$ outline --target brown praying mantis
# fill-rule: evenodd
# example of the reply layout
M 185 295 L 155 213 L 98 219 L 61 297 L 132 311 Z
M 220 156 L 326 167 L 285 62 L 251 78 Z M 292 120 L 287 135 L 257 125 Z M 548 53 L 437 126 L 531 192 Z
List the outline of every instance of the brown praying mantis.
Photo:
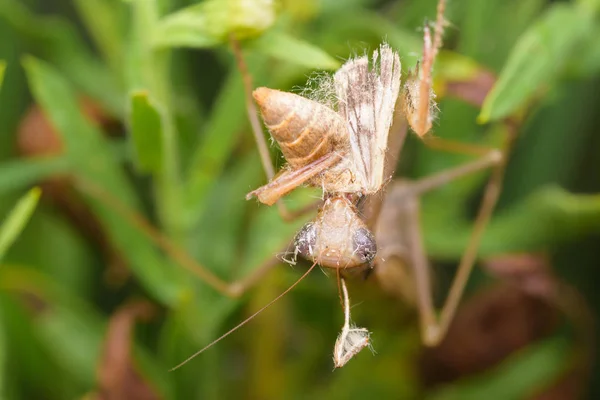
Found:
M 422 58 L 416 69 L 402 80 L 399 55 L 385 43 L 373 52 L 372 58 L 364 56 L 349 60 L 326 83 L 334 100 L 312 99 L 263 87 L 254 90 L 237 42 L 232 39 L 232 46 L 244 78 L 248 114 L 269 182 L 248 194 L 248 198 L 257 197 L 263 204 L 276 205 L 285 219 L 315 208 L 311 207 L 294 213 L 288 211 L 280 199 L 301 184 L 322 189 L 323 197 L 316 217 L 302 228 L 294 240 L 294 253 L 313 262 L 312 267 L 288 289 L 252 316 L 174 368 L 178 368 L 240 327 L 291 290 L 318 265 L 334 269 L 337 273 L 346 322 L 334 348 L 334 365 L 340 368 L 363 348 L 369 345 L 369 330 L 350 326 L 349 298 L 344 276 L 353 270 L 372 270 L 386 286 L 394 283 L 387 279 L 391 270 L 405 263 L 412 267 L 423 341 L 427 346 L 434 346 L 442 340 L 456 311 L 477 257 L 477 249 L 499 194 L 502 180 L 503 153 L 498 150 L 448 142 L 428 135 L 437 112 L 432 85 L 432 69 L 442 41 L 446 0 L 439 0 L 433 33 L 425 26 Z M 427 257 L 423 246 L 419 220 L 419 198 L 425 193 L 458 178 L 491 167 L 495 170 L 487 184 L 471 236 L 458 267 L 458 271 L 439 316 L 433 305 Z M 391 180 L 409 127 L 428 145 L 478 156 L 475 160 L 416 181 Z M 237 297 L 279 262 L 272 261 L 258 269 L 246 279 L 229 285 L 208 277 L 207 282 L 225 294 Z M 258 105 L 265 123 L 289 164 L 275 175 L 254 102 Z

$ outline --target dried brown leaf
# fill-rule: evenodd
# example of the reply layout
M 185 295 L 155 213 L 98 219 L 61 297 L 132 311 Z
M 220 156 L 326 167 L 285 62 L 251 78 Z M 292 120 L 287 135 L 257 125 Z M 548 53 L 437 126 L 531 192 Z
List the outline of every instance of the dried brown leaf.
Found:
M 97 374 L 98 382 L 98 389 L 94 396 L 98 400 L 152 400 L 161 398 L 151 384 L 145 380 L 136 368 L 131 354 L 132 346 L 132 335 L 136 320 L 149 320 L 155 313 L 155 309 L 149 302 L 139 301 L 125 306 L 120 309 L 111 317 Z

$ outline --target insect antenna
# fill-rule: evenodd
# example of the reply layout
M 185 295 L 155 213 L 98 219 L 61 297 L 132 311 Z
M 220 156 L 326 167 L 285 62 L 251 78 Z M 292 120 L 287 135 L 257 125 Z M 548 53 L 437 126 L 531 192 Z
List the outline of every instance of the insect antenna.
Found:
M 204 347 L 174 367 L 169 370 L 170 372 L 178 369 L 214 345 L 234 332 L 243 326 L 272 305 L 284 296 L 299 284 L 302 280 L 308 276 L 310 272 L 314 269 L 317 264 L 315 261 L 310 268 L 297 280 L 283 292 L 274 299 L 230 330 Z

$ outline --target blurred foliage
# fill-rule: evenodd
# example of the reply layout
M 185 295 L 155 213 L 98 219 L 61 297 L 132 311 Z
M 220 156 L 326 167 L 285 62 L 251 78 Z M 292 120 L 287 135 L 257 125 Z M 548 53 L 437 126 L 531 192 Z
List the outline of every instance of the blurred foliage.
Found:
M 383 38 L 401 53 L 403 72 L 415 66 L 420 53 L 422 24 L 435 16 L 436 0 L 311 0 L 300 2 L 289 0 L 0 0 L 0 57 L 5 74 L 0 97 L 0 395 L 8 399 L 110 398 L 108 392 L 136 388 L 129 396 L 165 398 L 350 398 L 523 399 L 552 385 L 567 368 L 578 343 L 568 323 L 547 338 L 531 343 L 493 368 L 433 389 L 419 379 L 419 336 L 411 309 L 382 294 L 372 282 L 353 284 L 355 318 L 372 330 L 376 355 L 361 354 L 342 369 L 332 372 L 331 350 L 342 321 L 334 281 L 314 272 L 299 287 L 248 325 L 177 371 L 168 370 L 287 288 L 301 273 L 283 263 L 240 299 L 219 294 L 205 279 L 233 281 L 247 275 L 284 249 L 304 221 L 283 222 L 275 209 L 244 201 L 244 194 L 265 181 L 246 115 L 242 80 L 228 44 L 231 36 L 240 41 L 255 85 L 288 90 L 304 86 L 313 70 L 334 70 L 348 57 L 377 46 Z M 600 238 L 600 117 L 600 1 L 453 0 L 448 3 L 445 47 L 435 68 L 440 107 L 435 136 L 496 147 L 508 133 L 506 118 L 518 126 L 518 139 L 509 162 L 500 204 L 482 241 L 481 256 L 520 252 L 546 252 L 561 279 L 577 287 L 596 314 L 600 313 L 598 242 Z M 485 172 L 443 187 L 423 198 L 422 215 L 427 250 L 432 259 L 454 266 L 466 245 Z M 401 172 L 416 178 L 455 165 L 469 158 L 430 151 L 410 137 L 400 163 Z M 484 71 L 499 77 L 480 109 L 447 95 L 443 89 L 449 81 L 468 81 Z M 127 305 L 142 298 L 157 306 L 150 319 L 143 318 Z M 285 200 L 293 208 L 307 203 L 318 193 L 302 189 Z M 25 126 L 23 122 L 35 103 L 49 123 Z M 600 373 L 589 381 L 591 399 L 600 396 Z M 478 270 L 471 289 L 483 288 L 489 277 Z M 453 273 L 445 269 L 438 271 L 437 286 L 444 287 Z M 114 333 L 137 322 L 130 345 L 128 333 Z M 106 355 L 120 343 L 120 363 Z M 39 189 L 24 193 L 42 181 L 43 196 L 35 211 Z M 109 379 L 109 371 L 120 371 L 119 379 Z M 44 139 L 59 144 L 44 150 Z M 197 271 L 202 264 L 214 277 Z M 281 156 L 273 149 L 279 167 Z
M 38 188 L 33 188 L 19 201 L 4 222 L 0 228 L 0 260 L 2 259 L 8 249 L 17 238 L 36 206 L 41 193 Z

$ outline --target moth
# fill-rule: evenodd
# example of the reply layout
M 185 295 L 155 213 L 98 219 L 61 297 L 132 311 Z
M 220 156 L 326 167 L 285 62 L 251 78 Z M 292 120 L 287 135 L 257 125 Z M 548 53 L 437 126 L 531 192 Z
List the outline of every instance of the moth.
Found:
M 302 184 L 322 188 L 325 200 L 315 219 L 304 226 L 295 238 L 295 252 L 325 267 L 346 269 L 370 264 L 375 259 L 377 248 L 374 236 L 359 215 L 355 203 L 359 198 L 379 192 L 388 178 L 383 175 L 389 133 L 400 88 L 401 66 L 399 56 L 385 43 L 372 53 L 372 58 L 364 56 L 348 60 L 333 76 L 334 104 L 330 106 L 295 94 L 262 87 L 255 90 L 253 96 L 260 110 L 265 123 L 289 164 L 267 184 L 249 193 L 247 199 L 256 196 L 263 204 L 272 205 L 282 196 Z

